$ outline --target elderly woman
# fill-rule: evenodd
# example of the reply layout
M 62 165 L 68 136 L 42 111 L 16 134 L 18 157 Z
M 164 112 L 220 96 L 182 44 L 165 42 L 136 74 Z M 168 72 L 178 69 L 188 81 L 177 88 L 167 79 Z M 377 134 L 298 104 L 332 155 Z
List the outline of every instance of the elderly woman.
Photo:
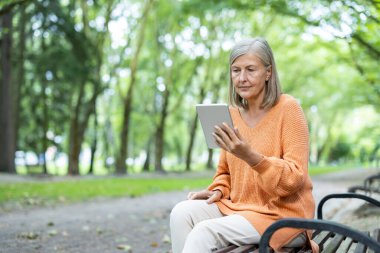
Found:
M 312 184 L 308 172 L 309 138 L 307 122 L 299 104 L 292 96 L 282 93 L 272 50 L 266 40 L 262 38 L 242 40 L 234 46 L 230 55 L 230 112 L 235 128 L 231 129 L 228 125 L 215 126 L 214 138 L 222 149 L 218 166 L 213 181 L 208 189 L 198 192 L 189 192 L 188 200 L 178 203 L 172 210 L 170 220 L 173 253 L 197 253 L 210 252 L 230 244 L 241 245 L 258 243 L 261 235 L 267 227 L 277 220 L 287 217 L 314 218 L 315 205 L 312 193 Z M 276 251 L 285 246 L 300 246 L 304 244 L 315 250 L 315 244 L 311 241 L 309 232 L 297 229 L 282 229 L 272 236 L 271 245 Z

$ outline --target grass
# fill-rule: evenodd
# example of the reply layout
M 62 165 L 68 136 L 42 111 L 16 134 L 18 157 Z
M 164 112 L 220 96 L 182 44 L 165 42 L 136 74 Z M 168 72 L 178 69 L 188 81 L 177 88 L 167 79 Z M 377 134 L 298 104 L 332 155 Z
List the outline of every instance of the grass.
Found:
M 55 182 L 36 182 L 8 183 L 0 185 L 0 204 L 11 201 L 30 204 L 46 202 L 75 202 L 100 197 L 121 197 L 125 196 L 134 197 L 140 196 L 145 194 L 168 191 L 181 190 L 200 188 L 205 188 L 211 182 L 211 178 L 144 178 L 140 179 L 134 178 L 97 178 L 99 179 L 78 180 L 74 180 Z
M 70 180 L 63 179 L 59 181 L 43 181 L 29 182 L 7 183 L 0 184 L 0 205 L 9 202 L 14 202 L 32 204 L 39 204 L 49 202 L 55 203 L 58 202 L 76 202 L 101 197 L 137 197 L 146 194 L 168 191 L 198 189 L 207 187 L 210 183 L 212 179 L 211 174 L 193 173 L 191 177 L 186 174 L 172 175 L 164 177 L 152 178 L 153 176 L 148 174 L 143 177 L 139 176 L 135 177 L 109 177 L 87 178 L 80 177 Z M 326 166 L 322 167 L 311 167 L 309 171 L 310 175 L 319 175 L 347 169 L 347 167 L 341 166 Z
M 310 167 L 309 169 L 309 173 L 312 177 L 313 176 L 330 173 L 336 172 L 349 169 L 353 169 L 343 166 L 324 166 L 322 167 Z

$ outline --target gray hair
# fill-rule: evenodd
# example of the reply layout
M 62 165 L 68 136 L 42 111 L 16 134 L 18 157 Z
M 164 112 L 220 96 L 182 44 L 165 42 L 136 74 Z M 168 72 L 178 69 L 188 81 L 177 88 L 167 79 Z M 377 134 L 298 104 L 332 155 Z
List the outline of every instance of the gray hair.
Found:
M 232 49 L 230 54 L 229 65 L 230 80 L 229 95 L 229 99 L 231 104 L 235 106 L 242 107 L 246 109 L 248 105 L 246 101 L 236 93 L 232 80 L 231 73 L 231 66 L 237 58 L 241 56 L 246 54 L 251 53 L 258 57 L 266 68 L 271 67 L 271 75 L 265 86 L 265 92 L 263 101 L 260 108 L 269 108 L 274 106 L 278 101 L 280 97 L 281 93 L 281 88 L 276 66 L 272 51 L 267 41 L 263 38 L 257 37 L 259 38 L 252 38 L 243 40 L 237 43 Z

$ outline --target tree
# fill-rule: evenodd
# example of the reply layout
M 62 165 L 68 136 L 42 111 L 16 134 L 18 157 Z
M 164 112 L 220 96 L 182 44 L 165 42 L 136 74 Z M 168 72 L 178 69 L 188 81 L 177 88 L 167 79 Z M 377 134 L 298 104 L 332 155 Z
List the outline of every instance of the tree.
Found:
M 52 5 L 54 12 L 63 22 L 57 22 L 58 27 L 65 33 L 67 41 L 71 43 L 72 49 L 72 53 L 78 62 L 83 64 L 79 69 L 82 71 L 77 78 L 79 88 L 74 93 L 73 105 L 70 123 L 69 146 L 68 155 L 69 153 L 69 164 L 68 168 L 69 174 L 75 175 L 79 175 L 79 157 L 86 130 L 90 116 L 95 113 L 95 107 L 98 96 L 105 89 L 101 79 L 101 70 L 103 63 L 103 47 L 108 34 L 108 24 L 110 20 L 113 5 L 116 1 L 108 1 L 103 10 L 100 2 L 95 6 L 100 9 L 93 8 L 91 11 L 104 11 L 104 27 L 100 32 L 95 29 L 90 27 L 90 19 L 96 17 L 87 7 L 86 1 L 81 1 L 79 7 L 82 11 L 82 23 L 83 29 L 78 32 L 76 28 L 76 24 L 70 19 L 70 13 L 66 13 L 61 6 L 54 4 Z M 87 94 L 90 90 L 90 95 Z
M 131 61 L 131 67 L 130 65 L 131 72 L 129 85 L 127 93 L 123 100 L 123 117 L 122 130 L 120 136 L 120 147 L 117 158 L 116 165 L 116 173 L 121 174 L 127 173 L 125 161 L 128 156 L 128 146 L 130 123 L 132 108 L 132 104 L 134 91 L 136 84 L 137 66 L 140 55 L 140 52 L 143 45 L 146 26 L 147 21 L 150 10 L 155 0 L 147 0 L 140 20 L 141 24 L 137 41 L 135 52 Z
M 16 173 L 14 160 L 16 148 L 15 147 L 15 129 L 13 113 L 15 104 L 14 104 L 12 92 L 12 79 L 11 81 L 12 74 L 11 63 L 12 41 L 12 19 L 13 15 L 10 8 L 10 10 L 0 16 L 2 24 L 1 45 L 1 66 L 2 70 L 1 77 L 0 102 L 0 171 L 3 172 Z

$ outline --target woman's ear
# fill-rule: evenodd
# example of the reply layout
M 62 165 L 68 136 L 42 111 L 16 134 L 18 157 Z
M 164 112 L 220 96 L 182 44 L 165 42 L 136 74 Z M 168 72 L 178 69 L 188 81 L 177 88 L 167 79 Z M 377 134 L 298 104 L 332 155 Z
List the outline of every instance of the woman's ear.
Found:
M 272 71 L 272 66 L 271 65 L 267 67 L 266 72 L 266 81 L 268 81 L 270 79 Z

